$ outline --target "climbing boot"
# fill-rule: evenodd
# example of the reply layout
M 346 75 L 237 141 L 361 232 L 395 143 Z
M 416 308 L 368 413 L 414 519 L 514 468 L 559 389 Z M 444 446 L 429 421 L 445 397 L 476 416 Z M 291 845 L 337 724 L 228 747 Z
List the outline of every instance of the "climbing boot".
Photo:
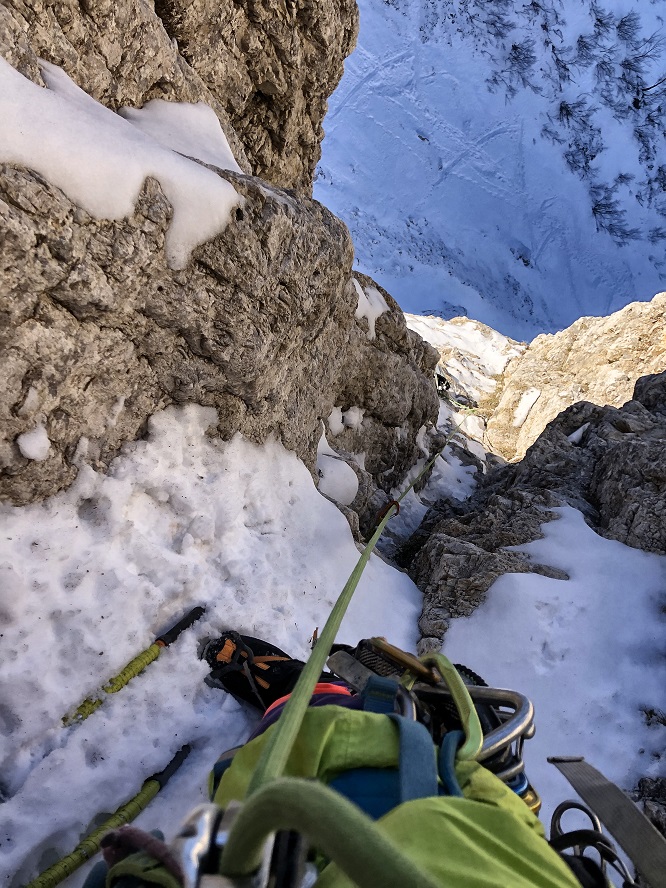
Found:
M 229 629 L 216 639 L 205 639 L 200 646 L 199 655 L 210 667 L 211 671 L 205 680 L 209 686 L 223 689 L 230 693 L 238 700 L 249 703 L 262 712 L 276 700 L 291 692 L 304 665 L 302 661 L 296 660 L 275 646 L 254 637 L 242 635 Z

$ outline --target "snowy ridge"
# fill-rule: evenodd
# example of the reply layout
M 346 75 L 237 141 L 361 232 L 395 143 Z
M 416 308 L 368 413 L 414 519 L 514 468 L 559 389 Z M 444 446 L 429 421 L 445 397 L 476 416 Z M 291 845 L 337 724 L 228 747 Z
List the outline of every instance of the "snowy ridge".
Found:
M 467 396 L 478 402 L 497 387 L 497 377 L 501 375 L 512 358 L 517 357 L 525 351 L 526 345 L 515 341 L 478 322 L 459 317 L 448 321 L 436 317 L 405 314 L 407 325 L 440 352 L 441 357 L 440 366 L 459 391 L 464 391 Z

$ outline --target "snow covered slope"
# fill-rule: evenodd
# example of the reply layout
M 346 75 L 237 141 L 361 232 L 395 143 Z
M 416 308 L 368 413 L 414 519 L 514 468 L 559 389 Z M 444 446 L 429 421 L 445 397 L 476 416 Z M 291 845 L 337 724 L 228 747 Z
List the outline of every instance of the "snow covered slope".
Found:
M 346 74 L 330 101 L 314 195 L 348 223 L 356 245 L 358 269 L 378 279 L 408 312 L 471 316 L 518 340 L 567 326 L 580 316 L 608 314 L 631 301 L 649 299 L 663 287 L 666 192 L 665 144 L 658 111 L 664 87 L 641 91 L 664 75 L 659 4 L 641 4 L 638 26 L 626 17 L 635 7 L 628 1 L 608 3 L 607 34 L 599 34 L 591 2 L 535 3 L 427 0 L 360 0 L 361 28 L 357 49 L 346 63 Z M 511 25 L 504 38 L 498 15 Z M 515 47 L 530 50 L 523 58 Z
M 170 838 L 189 809 L 205 799 L 206 774 L 222 751 L 244 741 L 255 719 L 250 709 L 202 683 L 206 670 L 196 656 L 197 640 L 229 626 L 268 638 L 303 657 L 313 628 L 322 624 L 358 556 L 346 520 L 315 488 L 303 464 L 273 441 L 260 448 L 238 438 L 224 444 L 206 439 L 205 430 L 215 418 L 212 410 L 192 406 L 153 417 L 149 439 L 129 446 L 106 477 L 86 468 L 70 490 L 36 506 L 0 508 L 1 613 L 0 758 L 5 803 L 0 804 L 0 885 L 16 887 L 72 849 L 81 835 L 133 795 L 146 777 L 162 769 L 180 746 L 189 741 L 194 750 L 178 775 L 138 819 L 142 828 L 162 828 Z M 654 706 L 666 677 L 657 656 L 661 631 L 658 613 L 666 560 L 595 536 L 575 510 L 562 508 L 560 520 L 544 526 L 545 538 L 526 547 L 538 561 L 566 569 L 570 582 L 529 575 L 505 575 L 489 591 L 486 604 L 469 618 L 453 622 L 444 651 L 482 673 L 492 683 L 526 692 L 536 704 L 538 740 L 526 744 L 527 772 L 544 797 L 545 815 L 570 791 L 545 760 L 546 754 L 581 753 L 628 789 L 638 775 L 659 773 L 660 725 L 647 723 L 640 709 Z M 382 633 L 403 648 L 414 650 L 421 595 L 408 577 L 373 556 L 342 628 L 341 641 Z M 194 604 L 206 604 L 207 614 L 133 681 L 79 726 L 63 728 L 59 719 L 100 686 Z M 475 480 L 449 454 L 441 459 L 423 497 L 469 495 Z M 419 508 L 414 501 L 399 518 L 409 523 Z M 72 888 L 83 881 L 81 872 L 64 883 Z
M 186 741 L 195 748 L 171 792 L 145 817 L 172 833 L 190 806 L 205 799 L 206 776 L 220 753 L 246 739 L 253 715 L 226 695 L 202 684 L 207 670 L 197 657 L 197 639 L 230 628 L 268 639 L 297 657 L 307 658 L 308 640 L 316 626 L 321 627 L 359 556 L 344 516 L 317 491 L 304 464 L 273 440 L 258 448 L 238 436 L 224 445 L 206 438 L 206 429 L 217 422 L 215 411 L 191 405 L 179 410 L 171 408 L 151 419 L 149 440 L 130 445 L 105 476 L 83 467 L 75 484 L 67 491 L 40 504 L 19 508 L 0 506 L 0 658 L 0 802 L 0 870 L 0 885 L 21 885 L 72 848 L 100 812 L 112 812 L 138 791 L 144 779 L 161 770 Z M 341 630 L 340 639 L 355 644 L 359 638 L 383 633 L 408 650 L 415 647 L 422 594 L 407 576 L 372 556 Z M 206 605 L 206 615 L 141 674 L 80 725 L 63 728 L 60 719 L 98 689 L 195 605 Z

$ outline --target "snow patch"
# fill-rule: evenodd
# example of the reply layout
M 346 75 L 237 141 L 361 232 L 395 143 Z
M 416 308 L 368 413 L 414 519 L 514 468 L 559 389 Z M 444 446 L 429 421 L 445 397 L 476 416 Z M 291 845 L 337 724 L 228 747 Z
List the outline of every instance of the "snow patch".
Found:
M 22 434 L 17 437 L 16 442 L 23 457 L 35 461 L 43 461 L 47 459 L 50 451 L 51 443 L 45 428 L 42 423 L 30 431 Z
M 584 434 L 589 427 L 591 423 L 587 422 L 578 429 L 569 435 L 568 439 L 572 444 L 576 445 L 580 443 Z
M 352 406 L 342 414 L 344 426 L 355 431 L 361 431 L 365 410 L 356 406 Z
M 359 320 L 364 318 L 368 321 L 368 326 L 367 336 L 370 341 L 376 339 L 375 325 L 377 318 L 382 314 L 388 310 L 388 306 L 383 296 L 376 288 L 369 286 L 364 288 L 355 278 L 352 278 L 358 297 L 358 305 L 354 316 Z
M 330 433 L 335 436 L 343 432 L 344 428 L 344 423 L 342 409 L 341 407 L 334 407 L 329 416 L 327 421 Z
M 426 439 L 427 437 L 428 431 L 425 425 L 419 428 L 415 441 L 416 445 L 422 453 L 423 457 L 428 458 L 430 454 L 430 449 Z
M 547 755 L 581 755 L 623 789 L 632 789 L 640 776 L 655 776 L 663 768 L 664 726 L 647 725 L 643 710 L 663 707 L 666 667 L 662 654 L 666 557 L 646 553 L 598 536 L 586 524 L 581 514 L 569 506 L 555 509 L 560 519 L 543 525 L 544 538 L 519 548 L 535 561 L 566 571 L 570 581 L 556 580 L 533 574 L 505 574 L 489 589 L 486 600 L 470 617 L 453 619 L 445 639 L 444 651 L 453 661 L 469 663 L 492 686 L 515 688 L 532 699 L 536 709 L 536 737 L 525 746 L 526 771 L 545 802 L 540 819 L 547 824 L 554 806 L 573 793 L 562 776 L 546 760 Z
M 354 500 L 358 492 L 358 479 L 354 471 L 329 445 L 323 433 L 317 448 L 317 468 L 319 476 L 318 490 L 343 506 L 350 505 Z
M 541 394 L 541 390 L 531 387 L 522 394 L 518 405 L 515 411 L 512 424 L 514 428 L 521 428 L 528 417 L 529 413 Z
M 0 159 L 35 170 L 96 219 L 119 220 L 131 215 L 146 178 L 151 176 L 157 179 L 173 208 L 173 216 L 166 234 L 166 254 L 169 265 L 175 269 L 185 268 L 193 249 L 223 231 L 230 220 L 232 211 L 244 201 L 230 184 L 208 169 L 167 149 L 155 139 L 88 96 L 59 68 L 47 62 L 40 62 L 47 89 L 36 86 L 0 57 L 0 118 L 4 121 L 0 133 Z M 162 109 L 158 114 L 163 120 L 169 115 Z M 150 110 L 144 122 L 155 116 Z
M 164 101 L 159 98 L 148 102 L 141 108 L 121 107 L 118 113 L 133 125 L 168 149 L 219 168 L 239 173 L 243 172 L 234 157 L 225 134 L 215 113 L 209 106 L 202 102 L 196 104 Z

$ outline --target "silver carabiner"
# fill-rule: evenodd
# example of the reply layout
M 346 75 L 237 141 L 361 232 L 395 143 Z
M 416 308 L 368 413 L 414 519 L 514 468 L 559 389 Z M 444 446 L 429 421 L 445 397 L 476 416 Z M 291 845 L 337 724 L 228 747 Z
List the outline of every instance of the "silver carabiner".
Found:
M 586 805 L 574 800 L 565 800 L 557 806 L 552 815 L 550 826 L 550 836 L 551 840 L 564 834 L 561 824 L 562 818 L 565 813 L 570 810 L 578 810 L 585 814 L 590 820 L 593 826 L 591 827 L 597 832 L 602 833 L 602 825 L 599 819 Z M 580 853 L 580 850 L 574 850 L 574 853 Z
M 258 870 L 250 875 L 231 878 L 219 875 L 217 868 L 221 854 L 227 842 L 234 821 L 242 806 L 240 802 L 231 801 L 225 810 L 213 804 L 203 804 L 196 807 L 185 820 L 172 845 L 173 851 L 179 860 L 184 875 L 183 888 L 266 888 L 269 881 L 271 860 L 273 848 L 273 836 L 265 843 L 262 862 Z
M 213 849 L 219 823 L 222 817 L 222 810 L 214 804 L 202 804 L 193 809 L 186 818 L 173 842 L 173 850 L 180 862 L 184 877 L 183 888 L 199 888 L 199 883 L 206 861 Z
M 600 867 L 605 876 L 608 866 L 612 867 L 621 877 L 626 888 L 637 885 L 624 862 L 619 856 L 613 844 L 604 836 L 601 821 L 594 812 L 582 803 L 575 800 L 565 800 L 556 807 L 551 818 L 550 833 L 550 840 L 566 834 L 561 827 L 562 816 L 569 810 L 578 810 L 585 814 L 589 819 L 595 832 L 600 833 L 605 842 L 604 847 L 596 846 L 597 852 L 600 856 Z M 584 848 L 580 846 L 572 846 L 572 853 L 579 857 L 584 856 Z M 587 847 L 595 848 L 594 844 Z

